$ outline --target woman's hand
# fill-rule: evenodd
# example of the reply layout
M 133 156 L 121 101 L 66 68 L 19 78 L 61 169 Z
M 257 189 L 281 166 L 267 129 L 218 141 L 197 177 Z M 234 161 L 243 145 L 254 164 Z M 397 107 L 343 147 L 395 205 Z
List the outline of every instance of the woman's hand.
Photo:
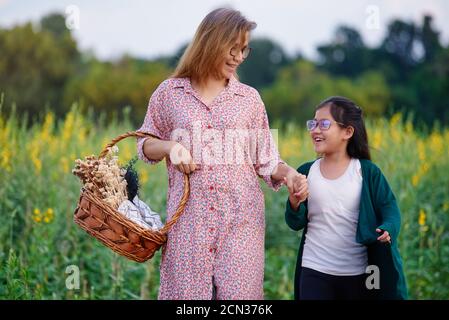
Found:
M 177 170 L 183 173 L 189 174 L 195 171 L 200 169 L 200 166 L 194 163 L 191 155 L 189 151 L 181 144 L 177 142 L 170 141 L 169 149 L 168 153 L 170 160 L 175 166 Z
M 298 209 L 299 205 L 307 199 L 309 193 L 308 190 L 308 185 L 306 176 L 299 173 L 295 171 L 290 171 L 284 178 L 284 183 L 286 184 L 289 191 L 289 200 L 292 207 L 295 211 Z
M 391 245 L 391 238 L 388 231 L 384 230 L 382 230 L 378 228 L 376 231 L 378 233 L 383 233 L 376 239 L 382 243 L 390 243 Z

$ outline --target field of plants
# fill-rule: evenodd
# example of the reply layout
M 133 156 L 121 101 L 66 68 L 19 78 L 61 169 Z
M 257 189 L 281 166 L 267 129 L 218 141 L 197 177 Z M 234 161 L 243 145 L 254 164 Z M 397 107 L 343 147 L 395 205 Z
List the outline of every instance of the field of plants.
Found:
M 83 116 L 75 107 L 58 122 L 50 111 L 42 121 L 30 126 L 13 114 L 7 117 L 0 115 L 0 299 L 156 299 L 158 289 L 160 252 L 148 262 L 140 264 L 129 261 L 113 253 L 88 235 L 73 223 L 72 216 L 79 196 L 80 182 L 71 172 L 75 159 L 100 152 L 103 146 L 119 134 L 135 130 L 125 112 L 123 116 L 111 121 L 101 118 L 94 122 L 91 116 Z M 402 229 L 398 239 L 411 299 L 449 299 L 449 151 L 449 129 L 433 128 L 417 130 L 410 121 L 397 114 L 389 119 L 368 120 L 367 124 L 373 158 L 386 175 L 398 199 L 402 214 Z M 263 186 L 266 197 L 266 240 L 265 295 L 267 299 L 292 299 L 294 269 L 300 234 L 290 231 L 284 221 L 284 206 L 287 195 L 285 188 L 276 193 Z M 279 132 L 279 149 L 284 160 L 293 167 L 316 157 L 303 124 L 291 124 Z M 167 177 L 164 162 L 154 166 L 148 166 L 139 161 L 137 166 L 142 186 L 140 192 L 141 198 L 159 212 L 164 212 L 167 186 Z M 119 144 L 119 155 L 123 165 L 136 154 L 135 139 L 129 138 Z M 78 266 L 80 273 L 80 289 L 66 288 L 67 271 L 70 266 Z

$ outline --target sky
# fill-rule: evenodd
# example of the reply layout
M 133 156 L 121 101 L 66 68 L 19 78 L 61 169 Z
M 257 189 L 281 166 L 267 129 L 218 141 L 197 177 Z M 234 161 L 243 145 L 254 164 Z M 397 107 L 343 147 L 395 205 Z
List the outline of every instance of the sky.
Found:
M 341 0 L 337 1 L 323 0 L 201 0 L 166 0 L 162 1 L 124 0 L 95 1 L 91 0 L 0 0 L 0 27 L 7 28 L 30 21 L 37 22 L 43 15 L 57 11 L 66 15 L 67 22 L 82 50 L 91 50 L 101 59 L 116 59 L 126 53 L 138 57 L 151 59 L 163 55 L 171 55 L 184 44 L 190 41 L 198 25 L 207 13 L 218 7 L 229 6 L 240 11 L 250 20 L 255 21 L 258 25 L 251 37 L 268 37 L 278 43 L 291 55 L 301 53 L 311 59 L 316 58 L 316 46 L 330 42 L 333 36 L 335 29 L 342 24 L 357 28 L 368 46 L 377 46 L 385 34 L 388 22 L 394 18 L 421 23 L 423 14 L 431 14 L 434 18 L 434 25 L 441 33 L 441 39 L 446 46 L 449 42 L 449 1 L 445 0 Z

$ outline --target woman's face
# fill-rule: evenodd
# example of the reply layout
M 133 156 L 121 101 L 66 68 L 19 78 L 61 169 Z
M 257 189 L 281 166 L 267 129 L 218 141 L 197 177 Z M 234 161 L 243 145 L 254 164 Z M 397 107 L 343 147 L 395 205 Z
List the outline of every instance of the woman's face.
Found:
M 221 66 L 221 73 L 224 79 L 228 79 L 235 74 L 238 67 L 244 60 L 243 55 L 243 50 L 248 47 L 249 41 L 249 32 L 246 32 L 245 39 L 244 43 L 240 43 L 240 38 L 225 54 L 225 58 Z M 238 49 L 236 50 L 232 50 L 238 52 L 234 57 L 231 53 L 231 49 Z

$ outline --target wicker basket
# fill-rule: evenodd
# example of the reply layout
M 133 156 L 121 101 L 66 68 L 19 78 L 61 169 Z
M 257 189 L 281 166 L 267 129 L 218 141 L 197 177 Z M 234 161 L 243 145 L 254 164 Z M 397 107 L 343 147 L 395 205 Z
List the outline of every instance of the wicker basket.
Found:
M 154 254 L 167 241 L 167 233 L 176 222 L 182 213 L 188 200 L 190 191 L 189 182 L 189 177 L 186 173 L 184 176 L 184 188 L 183 195 L 176 211 L 171 219 L 167 221 L 163 228 L 157 231 L 146 229 L 140 226 L 124 216 L 115 209 L 87 190 L 82 188 L 78 204 L 74 212 L 74 222 L 77 224 L 89 234 L 97 239 L 117 253 L 131 260 L 138 262 L 143 262 L 152 258 Z M 103 150 L 100 154 L 99 158 L 105 157 L 108 151 L 108 148 L 113 146 L 120 141 L 128 137 L 154 137 L 153 135 L 142 132 L 127 132 L 111 141 Z

